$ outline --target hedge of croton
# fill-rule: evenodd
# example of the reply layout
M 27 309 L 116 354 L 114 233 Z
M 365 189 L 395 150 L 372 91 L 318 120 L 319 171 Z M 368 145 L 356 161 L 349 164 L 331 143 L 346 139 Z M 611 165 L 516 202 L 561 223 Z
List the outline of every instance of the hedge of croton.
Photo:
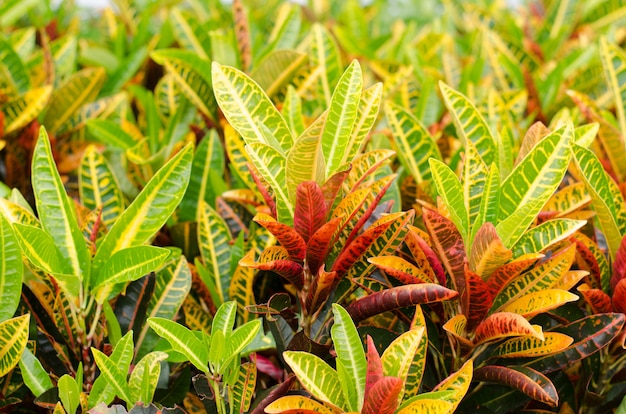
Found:
M 422 413 L 626 413 L 626 139 L 626 4 L 621 1 L 455 1 L 311 0 L 307 6 L 278 0 L 116 0 L 111 8 L 83 10 L 70 1 L 3 0 L 0 9 L 0 412 L 109 413 Z

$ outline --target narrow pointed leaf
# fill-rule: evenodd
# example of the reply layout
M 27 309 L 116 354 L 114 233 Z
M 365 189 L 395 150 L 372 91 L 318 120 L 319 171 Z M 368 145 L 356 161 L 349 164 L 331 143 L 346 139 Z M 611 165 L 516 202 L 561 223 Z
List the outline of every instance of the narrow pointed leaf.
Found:
M 468 390 L 473 377 L 473 360 L 469 358 L 458 371 L 452 374 L 447 378 L 435 387 L 433 391 L 453 391 L 454 393 L 446 397 L 445 400 L 453 404 L 453 408 L 456 409 L 461 401 L 465 396 Z
M 148 325 L 160 336 L 169 342 L 173 350 L 182 354 L 197 368 L 204 372 L 208 371 L 207 362 L 208 364 L 208 351 L 206 345 L 197 338 L 190 330 L 175 322 L 167 319 L 166 318 L 148 318 Z
M 303 268 L 301 264 L 292 260 L 289 255 L 286 249 L 281 246 L 271 246 L 263 251 L 259 258 L 255 262 L 254 255 L 254 250 L 250 250 L 239 262 L 240 266 L 255 268 L 255 269 L 272 271 L 285 278 L 297 288 L 301 289 L 304 284 Z
M 322 131 L 324 114 L 306 129 L 302 135 L 297 138 L 286 159 L 286 179 L 289 192 L 291 199 L 295 199 L 297 194 L 297 188 L 302 183 L 312 181 L 322 185 L 326 179 L 326 162 L 322 149 Z M 321 117 L 323 122 L 318 122 Z
M 361 414 L 390 414 L 394 413 L 399 404 L 399 397 L 402 391 L 403 382 L 400 378 L 390 377 L 384 377 L 374 385 L 371 391 L 366 399 Z
M 386 289 L 382 291 L 373 293 L 350 304 L 346 309 L 355 323 L 359 322 L 370 317 L 383 312 L 413 305 L 444 301 L 453 299 L 459 296 L 457 292 L 436 284 L 424 283 L 425 284 L 407 285 Z
M 0 303 L 2 303 L 0 310 L 0 322 L 12 317 L 17 309 L 22 289 L 23 268 L 22 253 L 18 241 L 9 221 L 5 218 L 3 214 L 0 214 L 0 246 L 2 246 L 0 253 Z
M 236 413 L 240 413 L 240 414 L 248 412 L 252 399 L 256 385 L 257 373 L 257 367 L 255 363 L 251 362 L 247 362 L 240 365 L 238 377 L 237 381 L 232 391 L 232 404 Z
M 205 202 L 201 201 L 199 206 L 198 215 L 198 241 L 200 252 L 206 268 L 217 290 L 217 293 L 222 300 L 227 300 L 227 287 L 229 275 L 231 252 L 230 242 L 232 238 L 228 227 L 221 216 Z
M 548 377 L 545 376 L 539 372 L 527 367 L 510 367 L 489 365 L 479 368 L 475 371 L 474 376 L 476 380 L 502 383 L 519 391 L 533 399 L 551 406 L 557 406 L 559 400 L 557 390 Z
M 529 319 L 538 314 L 558 307 L 566 303 L 578 300 L 578 296 L 562 289 L 545 289 L 530 293 L 508 303 L 501 310 L 504 312 L 510 312 L 519 314 Z
M 463 187 L 453 171 L 445 164 L 435 159 L 429 160 L 434 182 L 435 182 L 438 193 L 442 198 L 446 206 L 451 219 L 454 223 L 464 239 L 467 239 L 469 230 L 469 216 L 465 204 Z
M 567 239 L 586 224 L 586 221 L 581 220 L 563 219 L 553 219 L 545 222 L 525 232 L 516 243 L 513 247 L 513 257 L 517 258 L 525 254 L 532 253 L 538 253 L 558 242 Z
M 324 225 L 327 212 L 323 194 L 320 187 L 316 182 L 310 181 L 306 181 L 297 186 L 294 217 L 294 228 L 306 243 L 312 237 L 314 233 Z
M 421 269 L 401 257 L 395 256 L 378 256 L 367 258 L 368 262 L 374 264 L 379 269 L 384 271 L 389 276 L 390 276 L 404 284 L 434 283 L 435 281 Z
M 287 251 L 291 259 L 295 261 L 301 261 L 304 259 L 306 252 L 306 244 L 304 240 L 294 228 L 278 222 L 268 215 L 260 213 L 256 215 L 253 220 L 268 230 Z
M 505 312 L 498 312 L 489 316 L 476 328 L 474 342 L 478 344 L 507 337 L 516 336 L 531 336 L 543 340 L 543 334 L 539 332 L 522 316 L 517 314 Z
M 355 158 L 362 148 L 366 138 L 374 125 L 377 119 L 382 98 L 383 87 L 382 83 L 377 83 L 362 92 L 360 99 L 356 117 L 350 138 L 347 144 L 344 152 L 344 156 L 340 164 L 343 165 L 350 162 Z
M 385 376 L 392 377 L 397 377 L 404 384 L 417 351 L 425 331 L 424 327 L 414 327 L 401 335 L 390 344 L 384 352 L 381 358 L 383 366 L 383 372 Z
M 543 340 L 533 337 L 524 337 L 514 338 L 507 340 L 501 344 L 493 351 L 492 355 L 503 358 L 528 357 L 537 357 L 556 353 L 561 351 L 573 343 L 573 338 L 567 335 L 556 332 L 545 332 Z
M 106 378 L 108 383 L 113 387 L 116 395 L 126 402 L 130 404 L 132 403 L 129 395 L 127 382 L 126 381 L 126 373 L 121 371 L 107 356 L 100 351 L 94 348 L 91 348 L 94 359 L 102 375 Z

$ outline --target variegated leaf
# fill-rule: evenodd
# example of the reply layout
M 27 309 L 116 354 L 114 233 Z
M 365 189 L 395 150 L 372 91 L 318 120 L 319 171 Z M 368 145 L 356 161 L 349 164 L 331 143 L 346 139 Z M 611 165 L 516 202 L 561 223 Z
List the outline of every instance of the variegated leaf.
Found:
M 289 258 L 295 261 L 302 261 L 305 256 L 307 246 L 303 238 L 291 227 L 278 222 L 268 215 L 267 214 L 259 213 L 254 217 L 254 221 L 268 230 L 287 251 L 289 255 Z
M 476 328 L 475 332 L 474 343 L 479 344 L 508 337 L 523 336 L 531 336 L 540 340 L 544 339 L 543 333 L 540 326 L 533 326 L 522 316 L 518 314 L 505 312 L 498 312 L 489 316 Z
M 324 196 L 319 185 L 313 181 L 306 181 L 297 186 L 294 217 L 294 230 L 301 236 L 305 243 L 309 241 L 316 231 L 324 225 L 327 213 L 326 205 L 324 200 Z
M 553 194 L 544 207 L 543 211 L 555 213 L 557 217 L 562 216 L 577 210 L 585 206 L 591 202 L 591 198 L 587 191 L 583 182 L 577 182 L 561 189 L 554 194 Z
M 357 114 L 349 141 L 346 146 L 343 159 L 341 161 L 340 165 L 344 165 L 353 161 L 360 152 L 367 136 L 376 122 L 378 116 L 382 95 L 383 88 L 382 83 L 377 83 L 362 92 L 357 110 Z
M 303 266 L 291 259 L 287 250 L 281 246 L 272 246 L 265 249 L 256 261 L 254 259 L 254 250 L 250 250 L 238 263 L 242 266 L 262 270 L 268 270 L 274 272 L 283 277 L 298 289 L 302 288 L 304 284 Z
M 343 186 L 347 193 L 351 193 L 359 189 L 361 185 L 374 175 L 376 171 L 388 162 L 391 157 L 395 154 L 392 150 L 382 149 L 369 151 L 355 158 L 351 163 L 351 167 L 343 184 Z
M 400 257 L 396 256 L 377 256 L 368 258 L 368 262 L 375 265 L 379 269 L 384 271 L 387 275 L 392 277 L 404 284 L 433 283 L 436 281 L 428 275 L 420 268 Z
M 469 358 L 458 371 L 452 374 L 435 387 L 433 391 L 435 392 L 448 391 L 452 391 L 453 393 L 444 398 L 453 405 L 453 409 L 456 409 L 468 390 L 473 377 L 473 360 Z
M 504 312 L 510 312 L 519 314 L 529 319 L 538 314 L 558 307 L 566 303 L 578 300 L 578 296 L 562 289 L 542 289 L 542 290 L 529 293 L 515 300 L 507 302 L 507 304 L 500 309 Z
M 30 315 L 27 314 L 0 322 L 0 378 L 8 374 L 18 363 L 26 346 L 28 338 Z
M 490 365 L 479 368 L 475 371 L 474 376 L 476 380 L 502 383 L 519 391 L 533 399 L 551 406 L 557 406 L 559 400 L 557 390 L 548 377 L 545 376 L 539 372 L 527 367 L 510 367 Z
M 310 398 L 298 395 L 287 395 L 279 398 L 270 404 L 265 408 L 265 412 L 269 414 L 277 414 L 285 412 L 291 412 L 305 414 L 311 414 L 315 413 L 326 414 L 337 414 L 338 410 L 325 406 Z
M 466 204 L 466 200 L 462 184 L 454 173 L 447 165 L 433 158 L 429 160 L 434 182 L 437 188 L 438 193 L 446 207 L 447 211 L 461 236 L 467 241 L 469 230 L 469 215 Z
M 492 355 L 502 358 L 535 357 L 552 354 L 561 351 L 571 345 L 574 340 L 570 336 L 556 332 L 545 332 L 543 340 L 533 337 L 523 337 L 513 338 L 505 341 L 492 351 Z
M 232 390 L 231 399 L 231 403 L 234 408 L 234 413 L 244 413 L 249 410 L 256 385 L 257 373 L 257 367 L 255 362 L 247 362 L 240 365 L 238 378 Z
M 526 231 L 519 239 L 512 249 L 514 259 L 526 254 L 531 253 L 538 253 L 563 240 L 567 239 L 586 224 L 587 221 L 567 219 L 553 219 L 543 223 Z
M 294 77 L 306 63 L 308 58 L 306 54 L 290 49 L 282 49 L 273 51 L 261 59 L 255 66 L 250 75 L 260 86 L 270 98 L 274 97 L 282 91 L 292 81 Z
M 52 91 L 50 86 L 33 89 L 28 91 L 23 95 L 6 103 L 1 107 L 4 114 L 4 134 L 7 135 L 22 128 L 38 117 L 49 101 Z
M 384 352 L 381 358 L 384 376 L 396 377 L 400 379 L 403 386 L 407 379 L 410 369 L 422 340 L 422 337 L 425 333 L 425 327 L 415 327 L 405 332 L 393 341 Z
M 325 112 L 305 130 L 303 134 L 297 138 L 292 148 L 289 152 L 286 161 L 286 182 L 290 198 L 295 201 L 298 186 L 302 183 L 312 181 L 320 185 L 324 183 L 326 179 L 326 163 L 323 148 L 322 134 L 325 123 L 327 113 Z
M 15 234 L 8 220 L 0 213 L 0 244 L 2 247 L 0 254 L 0 301 L 2 304 L 0 311 L 0 322 L 4 321 L 13 316 L 18 306 L 22 289 L 22 282 L 24 270 L 22 259 L 22 253 Z
M 479 275 L 482 279 L 486 280 L 500 267 L 511 259 L 513 255 L 512 251 L 505 247 L 497 234 L 495 227 L 492 223 L 486 222 L 478 231 L 472 243 L 469 258 L 469 264 L 471 269 Z

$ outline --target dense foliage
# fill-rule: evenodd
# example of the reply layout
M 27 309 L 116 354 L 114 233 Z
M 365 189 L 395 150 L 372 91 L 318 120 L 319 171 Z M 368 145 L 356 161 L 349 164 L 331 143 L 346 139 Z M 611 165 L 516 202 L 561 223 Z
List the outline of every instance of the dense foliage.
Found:
M 288 413 L 626 413 L 626 49 L 626 4 L 621 1 L 538 0 L 515 6 L 499 1 L 345 1 L 313 0 L 305 6 L 282 1 L 115 0 L 115 7 L 97 11 L 77 9 L 70 1 L 4 0 L 0 6 L 0 412 L 108 413 L 147 412 Z

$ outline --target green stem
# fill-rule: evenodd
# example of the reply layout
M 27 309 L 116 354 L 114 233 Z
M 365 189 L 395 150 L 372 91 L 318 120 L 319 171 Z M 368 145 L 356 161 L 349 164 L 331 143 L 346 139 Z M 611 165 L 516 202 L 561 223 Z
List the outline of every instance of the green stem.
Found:
M 226 409 L 225 401 L 220 392 L 218 380 L 211 377 L 207 376 L 208 381 L 213 391 L 217 408 L 218 414 L 227 414 Z
M 95 334 L 99 321 L 100 316 L 102 309 L 102 305 L 98 303 L 96 309 L 95 313 L 94 318 L 92 321 L 91 328 L 86 338 L 89 343 L 92 339 Z

